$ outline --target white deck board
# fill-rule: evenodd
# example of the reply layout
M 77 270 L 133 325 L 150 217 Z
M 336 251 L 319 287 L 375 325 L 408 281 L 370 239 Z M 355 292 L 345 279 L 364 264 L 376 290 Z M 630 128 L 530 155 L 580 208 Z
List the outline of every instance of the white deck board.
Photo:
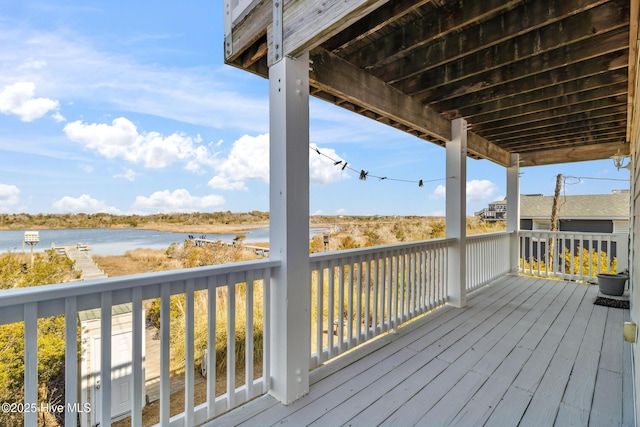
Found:
M 214 420 L 210 425 L 333 425 L 356 426 L 387 425 L 399 426 L 416 425 L 493 425 L 497 426 L 526 425 L 634 425 L 630 375 L 631 363 L 630 346 L 622 341 L 622 322 L 628 318 L 628 311 L 593 305 L 598 287 L 575 283 L 514 276 L 508 276 L 469 296 L 467 308 L 439 310 L 401 329 L 397 335 L 390 334 L 312 372 L 310 394 L 286 407 L 270 396 L 264 396 Z

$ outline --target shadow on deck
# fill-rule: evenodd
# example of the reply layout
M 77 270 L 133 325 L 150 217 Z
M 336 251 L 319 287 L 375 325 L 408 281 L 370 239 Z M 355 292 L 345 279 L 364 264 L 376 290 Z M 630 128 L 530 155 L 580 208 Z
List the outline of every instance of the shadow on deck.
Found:
M 597 286 L 516 276 L 507 276 L 469 296 L 467 308 L 461 309 L 446 307 L 402 328 L 397 335 L 387 335 L 311 372 L 310 394 L 288 406 L 282 405 L 269 395 L 263 396 L 212 421 L 209 425 L 333 425 L 360 426 L 383 425 L 493 425 L 497 426 L 634 425 L 631 367 L 631 346 L 622 339 L 623 322 L 629 318 L 628 310 L 593 305 L 598 292 Z

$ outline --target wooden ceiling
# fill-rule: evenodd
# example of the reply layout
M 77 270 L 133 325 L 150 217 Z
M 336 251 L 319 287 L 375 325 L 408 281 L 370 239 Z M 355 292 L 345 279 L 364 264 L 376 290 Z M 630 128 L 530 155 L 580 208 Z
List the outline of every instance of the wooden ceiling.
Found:
M 285 54 L 293 56 L 304 50 L 310 50 L 310 92 L 315 96 L 440 145 L 450 139 L 450 120 L 463 116 L 471 126 L 468 141 L 470 156 L 508 165 L 511 153 L 519 153 L 524 165 L 531 165 L 608 158 L 618 150 L 629 154 L 628 117 L 632 110 L 636 62 L 638 7 L 635 0 L 441 0 L 338 1 L 285 0 L 282 14 Z M 274 3 L 270 0 L 254 0 L 227 32 L 225 51 L 227 63 L 267 77 L 269 64 L 274 61 L 273 34 Z

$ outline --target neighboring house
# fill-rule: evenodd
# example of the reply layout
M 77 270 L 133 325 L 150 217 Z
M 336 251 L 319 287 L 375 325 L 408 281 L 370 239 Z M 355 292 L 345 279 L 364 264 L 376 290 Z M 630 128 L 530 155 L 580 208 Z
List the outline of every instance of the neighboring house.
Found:
M 505 198 L 504 200 L 496 201 L 489 203 L 488 208 L 484 208 L 480 211 L 475 213 L 475 216 L 487 221 L 491 221 L 506 220 L 507 203 Z
M 630 198 L 628 193 L 617 192 L 610 194 L 566 196 L 559 197 L 558 231 L 582 233 L 615 233 L 628 234 L 629 227 Z M 553 206 L 553 196 L 528 195 L 520 197 L 521 205 L 520 226 L 521 230 L 547 231 L 551 230 L 551 214 Z M 533 250 L 533 255 L 541 259 L 547 259 L 546 239 L 539 240 L 533 237 L 534 244 L 531 248 L 527 237 L 523 248 L 525 257 L 529 257 L 529 250 Z M 617 256 L 617 244 L 612 241 L 610 249 L 608 243 L 595 239 L 589 243 L 589 250 L 603 251 L 613 258 Z M 576 242 L 565 238 L 563 246 L 568 250 L 574 245 L 575 256 L 579 247 Z M 539 252 L 541 256 L 536 256 Z
M 629 191 L 617 190 L 608 194 L 559 196 L 559 231 L 593 232 L 610 233 L 627 233 L 629 225 L 630 203 Z M 520 229 L 525 230 L 550 230 L 553 201 L 553 196 L 536 195 L 522 195 L 520 199 Z M 490 203 L 488 208 L 476 212 L 476 216 L 489 221 L 506 220 L 506 199 Z
M 629 229 L 630 197 L 628 193 L 617 192 L 610 194 L 559 196 L 559 218 L 558 231 L 564 231 L 610 233 L 627 233 Z M 551 230 L 551 217 L 553 202 L 553 196 L 525 195 L 520 197 L 520 226 L 522 230 Z

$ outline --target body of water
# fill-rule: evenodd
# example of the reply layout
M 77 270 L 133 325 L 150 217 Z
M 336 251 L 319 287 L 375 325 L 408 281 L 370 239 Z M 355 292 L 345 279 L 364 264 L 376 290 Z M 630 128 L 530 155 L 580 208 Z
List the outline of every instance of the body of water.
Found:
M 132 229 L 120 229 L 92 228 L 90 229 L 63 229 L 39 230 L 39 243 L 34 247 L 34 252 L 41 252 L 55 245 L 74 245 L 78 243 L 87 244 L 91 249 L 91 253 L 97 255 L 123 255 L 126 251 L 138 248 L 165 249 L 173 242 L 181 243 L 188 238 L 189 233 L 183 233 L 161 232 L 152 230 Z M 239 234 L 247 236 L 243 243 L 269 242 L 269 228 L 262 229 L 248 230 L 241 233 L 223 234 L 212 234 L 206 235 L 207 239 L 231 242 Z M 0 230 L 0 252 L 21 252 L 23 248 L 24 234 L 25 230 Z M 310 231 L 310 238 L 317 234 L 324 233 L 325 229 L 313 227 Z M 30 251 L 29 245 L 25 245 L 25 251 Z M 196 237 L 201 237 L 201 234 L 190 234 Z

